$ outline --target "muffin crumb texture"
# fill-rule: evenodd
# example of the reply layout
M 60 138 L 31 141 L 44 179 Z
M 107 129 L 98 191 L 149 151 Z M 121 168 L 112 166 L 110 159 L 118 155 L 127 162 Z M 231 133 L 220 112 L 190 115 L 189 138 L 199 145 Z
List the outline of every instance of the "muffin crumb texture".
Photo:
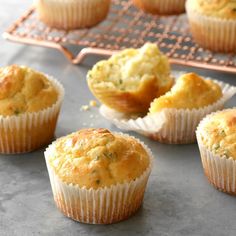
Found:
M 169 92 L 162 96 L 154 100 L 151 104 L 150 109 L 150 113 L 158 112 L 165 108 L 188 109 L 196 109 L 204 107 L 210 105 L 219 100 L 222 96 L 222 92 L 220 86 L 212 80 L 206 80 L 202 78 L 196 74 L 192 73 L 182 75 L 179 79 L 177 79 L 176 83 Z
M 51 106 L 56 102 L 58 97 L 58 93 L 56 89 L 53 85 L 44 75 L 29 68 L 22 66 L 12 65 L 0 69 L 0 115 L 4 116 L 8 116 L 17 115 L 28 112 L 36 112 L 42 110 Z
M 164 83 L 168 83 L 168 79 L 172 81 L 169 77 L 170 72 L 170 68 L 166 56 L 162 55 L 161 53 L 155 44 L 148 43 L 139 49 L 129 48 L 131 49 L 126 49 L 116 54 L 109 59 L 98 62 L 88 74 L 89 81 L 93 81 L 98 86 L 103 86 L 112 87 L 118 89 L 122 91 L 129 91 L 136 90 L 140 85 L 141 81 L 155 78 L 160 84 Z
M 148 154 L 141 144 L 133 138 L 119 134 L 113 134 L 109 131 L 105 129 L 94 129 L 84 129 L 59 139 L 53 144 L 54 146 L 53 151 L 49 157 L 49 162 L 56 174 L 63 182 L 76 184 L 80 187 L 84 187 L 88 189 L 92 188 L 95 189 L 103 187 L 108 187 L 120 183 L 129 182 L 141 176 L 148 167 L 150 162 Z
M 129 48 L 117 53 L 107 60 L 103 60 L 97 63 L 88 73 L 88 84 L 91 91 L 98 100 L 109 107 L 124 113 L 146 113 L 152 100 L 168 91 L 173 86 L 173 79 L 170 75 L 170 66 L 167 57 L 160 52 L 156 44 L 146 43 L 140 49 Z

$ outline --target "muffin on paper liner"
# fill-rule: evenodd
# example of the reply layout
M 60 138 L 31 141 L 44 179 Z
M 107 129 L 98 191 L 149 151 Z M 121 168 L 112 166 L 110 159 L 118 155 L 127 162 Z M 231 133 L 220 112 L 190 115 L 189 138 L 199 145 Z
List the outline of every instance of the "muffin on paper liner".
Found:
M 49 143 L 53 139 L 57 121 L 61 106 L 64 95 L 64 90 L 61 84 L 55 79 L 47 75 L 47 79 L 54 85 L 58 92 L 58 97 L 57 102 L 52 105 L 52 106 L 45 109 L 37 112 L 27 113 L 23 113 L 18 115 L 6 116 L 0 116 L 0 153 L 9 154 L 23 153 L 32 151 L 41 147 Z
M 165 15 L 178 14 L 183 13 L 185 10 L 185 4 L 186 0 L 155 0 L 157 1 L 149 0 L 133 0 L 134 5 L 146 12 L 154 14 L 161 14 Z
M 206 16 L 196 12 L 190 9 L 189 3 L 187 1 L 186 6 L 186 11 L 189 19 L 190 29 L 194 39 L 198 44 L 204 48 L 209 49 L 213 51 L 220 52 L 236 52 L 236 20 L 230 19 L 223 19 L 212 16 Z
M 210 183 L 216 188 L 221 191 L 225 192 L 229 194 L 236 195 L 236 161 L 231 157 L 221 156 L 213 153 L 210 149 L 206 147 L 202 141 L 200 134 L 201 132 L 201 128 L 211 115 L 218 113 L 219 112 L 216 112 L 209 115 L 202 120 L 199 125 L 196 131 L 197 140 L 200 152 L 202 164 L 203 166 L 204 172 Z
M 109 120 L 120 129 L 130 131 L 134 131 L 138 133 L 142 134 L 162 143 L 175 144 L 183 144 L 192 143 L 196 142 L 196 138 L 195 131 L 197 126 L 202 118 L 208 114 L 214 111 L 221 110 L 224 106 L 225 102 L 231 98 L 236 92 L 236 87 L 230 85 L 216 80 L 213 80 L 220 85 L 223 94 L 222 98 L 213 104 L 199 109 L 180 109 L 166 108 L 161 111 L 154 114 L 143 117 L 128 117 L 128 116 L 113 110 L 103 105 L 100 108 L 100 112 L 102 116 Z
M 55 28 L 67 30 L 81 28 L 90 27 L 95 25 L 105 19 L 109 11 L 110 4 L 110 0 L 57 0 L 59 1 L 51 0 L 36 0 L 35 2 L 36 10 L 38 14 L 39 19 L 41 20 L 49 26 Z
M 146 150 L 150 158 L 150 162 L 148 167 L 140 177 L 138 177 L 130 182 L 121 183 L 106 187 L 96 189 L 83 187 L 82 188 L 77 185 L 65 183 L 58 177 L 50 166 L 48 159 L 50 155 L 53 155 L 54 151 L 54 142 L 49 146 L 44 153 L 50 180 L 55 203 L 59 210 L 66 216 L 82 223 L 95 224 L 109 224 L 121 221 L 126 219 L 133 215 L 140 207 L 142 203 L 148 179 L 151 172 L 153 160 L 153 156 L 150 149 L 142 142 L 136 138 L 135 138 Z M 118 133 L 127 136 L 126 134 Z

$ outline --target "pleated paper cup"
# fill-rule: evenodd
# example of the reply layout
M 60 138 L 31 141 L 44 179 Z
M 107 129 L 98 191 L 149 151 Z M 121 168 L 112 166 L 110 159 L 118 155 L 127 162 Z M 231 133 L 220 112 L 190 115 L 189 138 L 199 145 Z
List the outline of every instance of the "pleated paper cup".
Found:
M 39 19 L 41 20 L 49 26 L 55 28 L 67 30 L 81 28 L 90 27 L 95 25 L 105 19 L 108 13 L 110 5 L 110 0 L 36 0 L 35 2 L 36 10 L 38 14 Z
M 6 116 L 0 116 L 0 153 L 9 154 L 24 153 L 32 151 L 37 149 L 51 142 L 54 136 L 55 129 L 59 113 L 64 95 L 64 90 L 61 84 L 55 79 L 47 75 L 47 79 L 54 85 L 58 92 L 58 99 L 55 104 L 50 107 L 43 110 L 37 111 L 39 112 L 26 113 L 18 115 Z
M 109 187 L 95 189 L 83 187 L 82 188 L 77 185 L 63 182 L 55 173 L 48 160 L 50 155 L 54 155 L 54 143 L 47 148 L 45 155 L 49 176 L 54 198 L 56 205 L 61 212 L 66 216 L 82 223 L 95 224 L 109 224 L 125 220 L 135 213 L 140 207 L 142 203 L 146 186 L 152 167 L 153 157 L 151 151 L 145 144 L 138 140 L 141 143 L 148 153 L 150 158 L 150 162 L 149 166 L 142 175 L 131 181 L 126 183 L 113 185 Z
M 134 5 L 148 13 L 165 15 L 178 14 L 183 13 L 185 10 L 185 4 L 186 0 L 160 0 L 156 1 L 150 0 L 133 0 Z
M 142 134 L 162 143 L 173 144 L 185 144 L 192 143 L 196 142 L 196 138 L 195 131 L 198 125 L 202 118 L 214 111 L 221 110 L 224 106 L 225 102 L 231 98 L 236 92 L 236 87 L 230 85 L 216 80 L 214 82 L 218 83 L 222 90 L 223 97 L 213 104 L 202 108 L 196 109 L 180 109 L 166 108 L 161 111 L 154 114 L 141 117 L 133 118 L 121 113 L 115 111 L 103 105 L 100 108 L 100 112 L 102 116 L 103 116 L 118 127 L 123 130 L 132 131 Z
M 221 191 L 231 194 L 236 195 L 236 161 L 231 157 L 221 156 L 214 153 L 207 147 L 204 144 L 201 137 L 201 128 L 204 124 L 211 116 L 213 114 L 209 115 L 201 121 L 198 127 L 196 132 L 198 145 L 199 147 L 204 172 L 210 183 L 216 188 Z
M 186 3 L 186 9 L 190 25 L 191 32 L 195 41 L 204 48 L 209 49 L 216 52 L 223 52 L 227 53 L 232 52 L 236 52 L 236 20 L 230 19 L 222 19 L 215 17 L 209 16 L 205 16 L 196 12 L 196 11 L 191 10 L 191 5 L 190 1 Z

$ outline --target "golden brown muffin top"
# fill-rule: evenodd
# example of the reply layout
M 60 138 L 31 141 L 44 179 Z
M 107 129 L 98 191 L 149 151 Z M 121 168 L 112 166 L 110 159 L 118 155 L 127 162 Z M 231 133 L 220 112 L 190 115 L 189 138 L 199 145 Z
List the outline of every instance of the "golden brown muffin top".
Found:
M 18 115 L 22 113 L 31 112 L 36 112 L 51 106 L 56 102 L 58 97 L 58 93 L 56 89 L 50 81 L 42 74 L 31 69 L 27 67 L 15 65 L 11 65 L 6 67 L 0 68 L 0 115 L 5 116 Z
M 96 87 L 101 87 L 123 91 L 134 91 L 138 90 L 142 83 L 148 80 L 156 79 L 156 83 L 161 87 L 166 85 L 172 83 L 172 79 L 170 75 L 170 68 L 169 63 L 167 57 L 160 52 L 156 44 L 150 43 L 145 43 L 141 48 L 137 49 L 132 48 L 126 49 L 114 55 L 109 59 L 98 62 L 88 73 L 88 82 Z
M 223 156 L 228 158 L 231 157 L 235 160 L 236 160 L 236 110 L 235 108 L 233 109 L 229 109 L 221 111 L 207 117 L 199 127 L 199 134 L 204 145 L 205 145 L 212 151 L 216 154 L 217 154 L 223 157 Z
M 207 16 L 211 16 L 220 18 L 231 19 L 236 19 L 236 0 L 188 0 L 187 4 L 189 9 L 194 10 Z
M 48 160 L 55 173 L 62 181 L 79 185 L 81 187 L 91 188 L 96 189 L 102 187 L 108 187 L 115 184 L 129 182 L 139 177 L 143 174 L 150 164 L 150 158 L 147 152 L 141 144 L 134 138 L 120 134 L 114 134 L 106 129 L 83 129 L 81 130 L 59 139 L 52 144 L 52 150 L 49 155 Z
M 201 108 L 214 103 L 222 97 L 222 92 L 220 86 L 212 80 L 206 80 L 194 73 L 189 73 L 183 75 L 177 80 L 175 85 L 173 86 L 171 90 L 164 95 L 160 97 L 155 99 L 151 104 L 149 111 L 152 113 L 158 112 L 165 108 L 188 109 L 196 109 Z

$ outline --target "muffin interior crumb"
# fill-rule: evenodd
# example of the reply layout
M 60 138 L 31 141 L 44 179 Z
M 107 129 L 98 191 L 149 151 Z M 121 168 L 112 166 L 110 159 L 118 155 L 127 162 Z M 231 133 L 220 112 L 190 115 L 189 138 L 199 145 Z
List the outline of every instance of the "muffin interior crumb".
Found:
M 140 82 L 144 80 L 156 79 L 157 83 L 161 85 L 169 82 L 170 78 L 169 76 L 170 72 L 169 64 L 167 58 L 160 52 L 158 48 L 155 44 L 148 43 L 139 49 L 127 49 L 120 52 L 111 57 L 109 60 L 105 60 L 98 62 L 88 74 L 88 79 L 93 81 L 94 86 L 99 86 L 118 89 L 121 91 L 131 91 L 136 90 L 140 86 Z

